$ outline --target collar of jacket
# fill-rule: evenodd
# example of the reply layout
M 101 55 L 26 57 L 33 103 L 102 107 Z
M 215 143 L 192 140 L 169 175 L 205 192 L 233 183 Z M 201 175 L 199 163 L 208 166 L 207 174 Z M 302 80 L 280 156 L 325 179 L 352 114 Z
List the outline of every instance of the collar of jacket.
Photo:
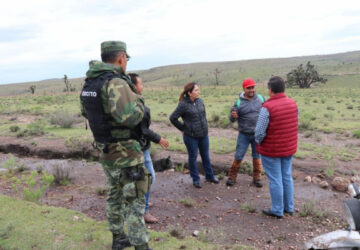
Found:
M 286 96 L 285 92 L 280 92 L 282 93 L 277 93 L 271 96 L 268 100 L 268 101 L 275 100 L 281 98 L 286 97 Z
M 193 101 L 189 98 L 191 97 L 184 97 L 184 99 L 183 100 L 189 103 L 193 103 L 192 104 L 197 102 L 199 99 L 200 98 L 198 98 Z
M 94 65 L 87 71 L 86 76 L 89 78 L 95 78 L 106 72 L 115 72 L 113 73 L 124 75 L 125 73 L 125 72 L 122 68 L 117 66 L 113 64 L 105 63 L 101 62 Z

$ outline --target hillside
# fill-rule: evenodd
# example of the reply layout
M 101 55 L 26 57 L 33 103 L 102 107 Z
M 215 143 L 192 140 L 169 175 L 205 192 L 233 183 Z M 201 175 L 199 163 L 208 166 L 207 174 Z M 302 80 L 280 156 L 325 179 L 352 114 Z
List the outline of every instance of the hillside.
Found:
M 171 85 L 180 86 L 189 81 L 194 81 L 204 85 L 215 84 L 214 72 L 217 67 L 220 71 L 219 78 L 220 85 L 233 85 L 247 77 L 252 77 L 258 82 L 264 82 L 272 75 L 277 75 L 284 76 L 292 69 L 301 64 L 305 64 L 308 60 L 315 64 L 320 73 L 325 75 L 329 80 L 326 86 L 333 87 L 345 85 L 351 87 L 360 87 L 360 51 L 353 51 L 344 53 L 298 57 L 284 58 L 264 59 L 203 63 L 198 63 L 164 66 L 136 72 L 143 77 L 145 84 L 149 84 L 158 86 Z M 0 96 L 22 94 L 32 85 L 36 85 L 36 92 L 43 94 L 61 92 L 64 87 L 62 79 L 51 79 L 42 81 L 0 85 Z M 69 81 L 79 90 L 84 78 L 74 78 Z

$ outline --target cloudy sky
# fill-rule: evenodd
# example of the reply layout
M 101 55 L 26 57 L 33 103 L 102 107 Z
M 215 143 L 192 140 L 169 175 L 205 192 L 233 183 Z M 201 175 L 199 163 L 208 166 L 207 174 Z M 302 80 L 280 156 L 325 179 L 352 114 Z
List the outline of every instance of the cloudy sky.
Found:
M 100 42 L 107 40 L 122 40 L 128 44 L 128 52 L 132 57 L 128 64 L 128 70 L 148 69 L 157 66 L 195 62 L 222 61 L 324 54 L 360 50 L 360 0 L 327 1 L 321 0 L 284 1 L 280 0 L 265 1 L 261 0 L 245 1 L 237 0 L 117 0 L 102 1 L 98 0 L 64 0 L 60 1 L 44 0 L 3 1 L 1 8 L 0 23 L 0 84 L 29 81 L 63 77 L 65 73 L 71 78 L 84 76 L 88 66 L 88 61 L 92 59 L 100 59 Z

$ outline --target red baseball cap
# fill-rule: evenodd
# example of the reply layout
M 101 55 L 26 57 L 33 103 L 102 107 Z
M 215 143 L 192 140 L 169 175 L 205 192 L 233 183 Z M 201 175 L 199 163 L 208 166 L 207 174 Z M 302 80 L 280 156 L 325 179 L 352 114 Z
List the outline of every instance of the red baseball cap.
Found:
M 252 86 L 256 86 L 256 84 L 254 80 L 250 78 L 246 78 L 243 82 L 243 88 L 247 88 Z

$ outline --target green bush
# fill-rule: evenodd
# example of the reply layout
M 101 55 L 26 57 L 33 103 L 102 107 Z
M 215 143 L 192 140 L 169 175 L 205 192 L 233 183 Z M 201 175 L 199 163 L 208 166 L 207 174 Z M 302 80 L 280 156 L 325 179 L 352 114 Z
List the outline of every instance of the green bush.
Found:
M 26 129 L 18 131 L 17 136 L 18 137 L 34 136 L 38 136 L 46 134 L 45 133 L 45 125 L 44 121 L 40 121 L 41 120 L 28 124 Z
M 195 201 L 190 197 L 187 197 L 178 201 L 181 203 L 186 207 L 193 207 L 195 205 Z
M 353 133 L 353 137 L 360 139 L 360 130 L 355 131 L 351 132 Z
M 11 180 L 13 181 L 12 187 L 17 193 L 19 189 L 19 187 L 24 186 L 22 195 L 24 200 L 30 201 L 32 202 L 39 203 L 44 193 L 47 191 L 54 179 L 54 178 L 51 174 L 49 175 L 44 171 L 42 175 L 42 178 L 37 180 L 38 173 L 36 171 L 32 171 L 28 176 L 23 175 L 21 179 L 21 180 L 15 177 L 14 176 Z
M 312 129 L 312 122 L 313 118 L 312 114 L 308 113 L 305 113 L 301 114 L 299 121 L 299 125 L 298 126 L 300 130 L 308 130 Z
M 20 127 L 16 125 L 12 125 L 11 127 L 10 125 L 10 131 L 13 132 L 18 132 L 20 129 Z

